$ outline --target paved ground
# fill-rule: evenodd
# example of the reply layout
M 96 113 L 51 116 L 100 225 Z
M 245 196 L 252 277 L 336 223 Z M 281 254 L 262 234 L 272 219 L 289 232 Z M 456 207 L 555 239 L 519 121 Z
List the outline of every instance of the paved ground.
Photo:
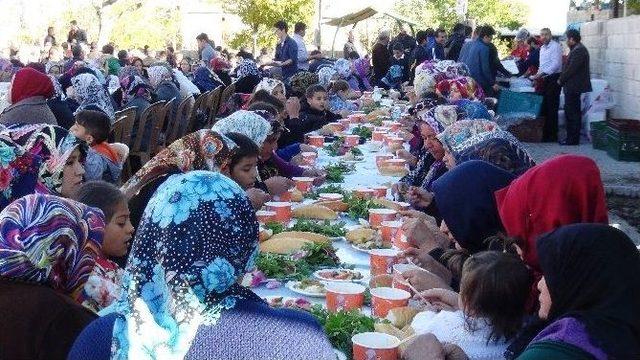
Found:
M 610 223 L 628 234 L 636 244 L 640 246 L 640 234 L 639 229 L 629 224 L 622 216 L 632 216 L 631 223 L 637 223 L 640 212 L 640 162 L 619 162 L 608 156 L 606 152 L 593 149 L 590 143 L 577 146 L 561 146 L 557 144 L 541 143 L 526 143 L 525 146 L 536 162 L 541 162 L 551 157 L 561 154 L 577 154 L 590 157 L 598 164 L 605 187 L 608 195 L 617 198 L 615 204 L 617 208 L 610 212 Z

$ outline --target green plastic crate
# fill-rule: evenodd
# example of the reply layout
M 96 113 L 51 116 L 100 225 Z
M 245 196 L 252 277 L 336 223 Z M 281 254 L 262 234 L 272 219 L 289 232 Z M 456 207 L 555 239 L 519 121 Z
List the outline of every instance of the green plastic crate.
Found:
M 595 149 L 602 150 L 606 150 L 608 142 L 607 137 L 608 130 L 607 129 L 607 121 L 600 121 L 598 122 L 594 122 L 590 123 L 590 131 L 592 146 Z
M 607 136 L 607 154 L 618 161 L 640 162 L 640 134 L 626 134 L 612 127 L 608 127 Z

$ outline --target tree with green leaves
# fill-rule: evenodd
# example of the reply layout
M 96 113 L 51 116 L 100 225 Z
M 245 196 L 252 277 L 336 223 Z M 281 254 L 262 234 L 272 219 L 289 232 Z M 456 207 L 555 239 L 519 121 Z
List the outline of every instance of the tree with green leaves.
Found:
M 230 43 L 231 47 L 238 48 L 252 44 L 254 54 L 258 46 L 263 47 L 273 47 L 277 41 L 272 30 L 273 24 L 280 20 L 285 20 L 289 25 L 290 29 L 293 29 L 293 23 L 301 21 L 308 24 L 314 12 L 314 0 L 245 0 L 243 1 L 229 2 L 224 4 L 224 10 L 229 13 L 239 16 L 247 28 L 243 29 L 236 33 Z

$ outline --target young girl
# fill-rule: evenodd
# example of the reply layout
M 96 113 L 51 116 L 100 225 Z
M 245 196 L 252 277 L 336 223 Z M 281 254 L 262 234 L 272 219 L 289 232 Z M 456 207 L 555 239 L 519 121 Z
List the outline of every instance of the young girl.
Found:
M 437 337 L 439 341 L 458 345 L 470 359 L 490 359 L 501 358 L 508 345 L 508 341 L 513 338 L 522 326 L 525 313 L 525 307 L 532 281 L 531 273 L 518 257 L 511 254 L 492 251 L 485 251 L 473 255 L 464 263 L 460 294 L 445 289 L 431 289 L 415 296 L 416 299 L 425 299 L 430 302 L 429 307 L 441 312 L 425 311 L 417 314 L 411 325 L 417 334 L 431 333 Z
M 244 135 L 237 133 L 228 133 L 227 137 L 233 141 L 237 146 L 233 154 L 230 159 L 228 166 L 222 169 L 222 173 L 233 180 L 245 190 L 253 187 L 257 177 L 257 167 L 260 150 L 256 144 L 251 139 Z
M 348 101 L 349 95 L 351 91 L 350 87 L 347 81 L 343 80 L 338 80 L 333 82 L 329 86 L 328 90 L 329 102 L 329 110 L 334 113 L 338 113 L 344 110 L 353 111 L 357 110 L 357 104 Z
M 92 207 L 102 210 L 105 217 L 105 228 L 102 248 L 96 259 L 96 264 L 84 288 L 82 305 L 96 312 L 111 304 L 118 297 L 121 282 L 122 270 L 113 260 L 127 255 L 134 230 L 130 220 L 130 214 L 127 201 L 124 195 L 118 188 L 111 184 L 103 181 L 89 181 L 79 188 L 75 196 L 75 200 Z

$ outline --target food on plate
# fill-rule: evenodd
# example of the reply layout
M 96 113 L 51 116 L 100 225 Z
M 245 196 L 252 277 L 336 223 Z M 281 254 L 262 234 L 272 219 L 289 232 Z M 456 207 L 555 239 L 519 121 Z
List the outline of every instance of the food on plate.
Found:
M 304 292 L 318 294 L 326 294 L 325 285 L 321 282 L 317 280 L 313 279 L 305 279 L 298 282 L 292 283 L 292 288 L 300 290 Z
M 262 229 L 261 227 L 259 234 L 259 241 L 262 242 L 267 240 L 273 236 L 273 230 L 269 229 Z
M 294 188 L 294 189 L 290 191 L 291 195 L 291 201 L 294 202 L 302 202 L 303 200 L 303 193 L 299 190 L 296 188 Z
M 388 176 L 401 177 L 407 175 L 410 171 L 404 167 L 402 167 L 392 164 L 383 164 L 379 167 L 379 171 L 381 175 Z
M 260 244 L 260 251 L 269 253 L 282 254 L 288 254 L 292 252 L 300 250 L 308 243 L 312 243 L 314 241 L 300 238 L 294 238 L 288 237 L 286 238 L 278 238 L 276 239 L 272 238 L 261 243 Z
M 317 277 L 324 280 L 332 281 L 348 281 L 359 280 L 363 279 L 363 275 L 358 271 L 347 269 L 330 269 L 326 270 L 320 270 L 315 273 Z
M 315 204 L 320 205 L 328 208 L 334 211 L 339 212 L 344 212 L 348 211 L 349 207 L 349 205 L 344 202 L 340 200 L 336 200 L 332 201 L 320 201 Z
M 339 222 L 335 224 L 331 224 L 329 220 L 319 221 L 310 220 L 304 219 L 300 219 L 291 227 L 290 231 L 295 231 L 310 232 L 325 235 L 329 237 L 339 237 L 344 236 L 346 232 L 344 229 L 344 222 Z
M 378 231 L 368 228 L 358 228 L 347 232 L 345 237 L 350 243 L 359 244 L 365 243 L 374 239 Z
M 324 206 L 313 204 L 311 205 L 304 205 L 296 208 L 292 210 L 292 216 L 295 218 L 303 218 L 323 220 L 332 220 L 337 218 L 338 216 L 336 212 Z
M 271 237 L 271 239 L 292 238 L 296 238 L 303 239 L 318 243 L 327 243 L 331 241 L 330 238 L 324 235 L 311 232 L 295 231 L 287 231 L 278 234 Z
M 263 298 L 271 308 L 284 308 L 297 309 L 309 311 L 311 310 L 311 304 L 308 300 L 301 298 L 292 298 L 277 296 L 272 297 Z
M 382 198 L 375 198 L 377 199 L 372 199 L 372 202 L 377 205 L 381 206 L 385 208 L 392 209 L 398 211 L 406 210 L 405 206 L 401 203 L 394 201 Z
M 413 319 L 419 311 L 419 310 L 412 307 L 406 306 L 407 307 L 402 307 L 391 309 L 387 315 L 386 319 L 390 321 L 392 325 L 398 328 L 402 328 L 411 323 Z

